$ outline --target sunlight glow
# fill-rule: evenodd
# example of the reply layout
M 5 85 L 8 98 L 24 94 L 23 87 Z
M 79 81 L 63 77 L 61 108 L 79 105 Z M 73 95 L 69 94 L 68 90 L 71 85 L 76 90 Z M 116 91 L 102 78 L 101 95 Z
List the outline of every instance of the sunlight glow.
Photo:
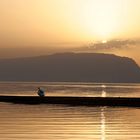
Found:
M 85 25 L 87 29 L 88 30 L 100 38 L 105 39 L 103 38 L 109 39 L 113 36 L 119 27 L 120 23 L 120 20 L 123 13 L 122 10 L 123 4 L 122 0 L 98 0 L 95 4 L 95 0 L 87 0 L 85 4 L 86 6 L 85 13 L 84 11 L 85 21 Z
M 104 44 L 107 43 L 107 40 L 102 40 L 103 45 Z
M 140 28 L 139 30 L 140 20 L 140 11 L 139 13 L 140 5 L 140 0 L 28 0 L 0 0 L 0 20 L 2 21 L 0 24 L 0 47 L 16 47 L 14 46 L 26 47 L 31 46 L 39 48 L 41 46 L 46 47 L 61 48 L 68 47 L 66 48 L 76 47 L 80 47 L 90 42 L 100 42 L 104 40 L 122 39 L 135 38 L 139 38 L 140 34 Z

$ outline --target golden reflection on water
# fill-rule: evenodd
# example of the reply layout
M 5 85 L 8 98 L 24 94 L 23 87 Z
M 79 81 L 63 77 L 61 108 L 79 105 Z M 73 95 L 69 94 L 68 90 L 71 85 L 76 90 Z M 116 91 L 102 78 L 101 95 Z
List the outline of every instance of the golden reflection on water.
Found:
M 101 140 L 106 140 L 105 135 L 106 137 L 105 130 L 106 126 L 105 121 L 105 114 L 104 109 L 106 108 L 101 108 Z
M 102 89 L 101 93 L 101 97 L 106 97 L 106 93 L 105 88 L 106 90 L 106 85 L 101 85 Z
M 101 97 L 106 97 L 106 91 L 103 90 L 101 94 Z
M 2 103 L 0 106 L 0 140 L 40 140 L 125 140 L 123 139 L 130 140 L 140 140 L 140 121 L 139 117 L 140 113 L 140 109 L 135 108 L 113 107 L 97 107 L 75 106 L 51 105 L 26 105 L 8 104 Z

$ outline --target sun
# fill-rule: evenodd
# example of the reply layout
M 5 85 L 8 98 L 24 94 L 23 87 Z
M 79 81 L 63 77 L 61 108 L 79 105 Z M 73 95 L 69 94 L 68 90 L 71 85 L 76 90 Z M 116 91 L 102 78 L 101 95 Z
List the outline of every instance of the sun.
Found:
M 93 16 L 94 20 L 94 24 L 96 28 L 95 31 L 96 34 L 103 38 L 110 38 L 117 29 L 118 19 L 118 13 L 115 3 L 116 5 L 116 1 L 114 4 L 113 1 L 115 0 L 111 1 L 113 0 L 106 0 L 108 1 L 103 1 L 97 4 L 96 10 L 96 14 Z
M 104 44 L 107 43 L 107 40 L 102 40 L 103 45 Z
M 95 2 L 94 0 L 87 0 L 85 4 L 86 5 L 84 11 L 83 15 L 84 15 L 84 22 L 85 28 L 91 33 L 92 31 L 93 35 L 95 35 L 102 40 L 105 38 L 107 39 L 111 39 L 111 37 L 115 35 L 116 31 L 117 32 L 120 25 L 119 23 L 121 18 L 122 12 L 122 4 L 123 6 L 122 0 L 99 0 Z

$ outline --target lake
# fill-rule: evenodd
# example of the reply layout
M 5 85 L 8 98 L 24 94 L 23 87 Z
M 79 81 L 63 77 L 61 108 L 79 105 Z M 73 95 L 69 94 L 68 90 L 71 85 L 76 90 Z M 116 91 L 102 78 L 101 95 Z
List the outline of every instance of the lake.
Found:
M 39 105 L 30 105 L 6 103 L 0 103 L 0 140 L 58 140 L 140 140 L 140 108 L 130 107 L 98 107 L 76 106 L 54 105 L 43 104 Z M 50 83 L 20 82 L 0 82 L 0 95 L 17 95 L 21 96 L 28 95 L 36 96 L 37 87 L 42 87 L 46 92 L 46 96 L 75 96 L 112 97 L 140 97 L 140 84 L 121 84 L 83 83 Z

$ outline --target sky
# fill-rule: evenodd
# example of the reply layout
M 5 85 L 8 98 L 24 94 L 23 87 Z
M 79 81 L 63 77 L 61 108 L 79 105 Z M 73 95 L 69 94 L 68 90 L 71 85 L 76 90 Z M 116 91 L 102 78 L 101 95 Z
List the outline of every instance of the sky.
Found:
M 100 44 L 106 47 L 103 49 L 99 47 L 99 49 L 88 49 L 85 51 L 90 51 L 94 52 L 98 51 L 112 53 L 124 56 L 133 57 L 140 65 L 140 59 L 138 54 L 140 43 L 139 44 L 140 36 L 140 11 L 139 13 L 140 5 L 140 0 L 0 0 L 0 49 L 9 48 L 19 48 L 24 49 L 24 48 L 32 50 L 35 49 L 43 48 L 43 53 L 45 48 L 47 53 L 47 49 L 56 50 L 58 51 L 63 50 L 76 48 L 80 48 L 79 52 L 83 46 L 87 46 L 95 48 L 94 45 Z M 116 47 L 118 42 L 122 43 L 120 47 Z M 3 56 L 7 56 L 6 50 Z M 14 56 L 19 53 L 15 51 Z

